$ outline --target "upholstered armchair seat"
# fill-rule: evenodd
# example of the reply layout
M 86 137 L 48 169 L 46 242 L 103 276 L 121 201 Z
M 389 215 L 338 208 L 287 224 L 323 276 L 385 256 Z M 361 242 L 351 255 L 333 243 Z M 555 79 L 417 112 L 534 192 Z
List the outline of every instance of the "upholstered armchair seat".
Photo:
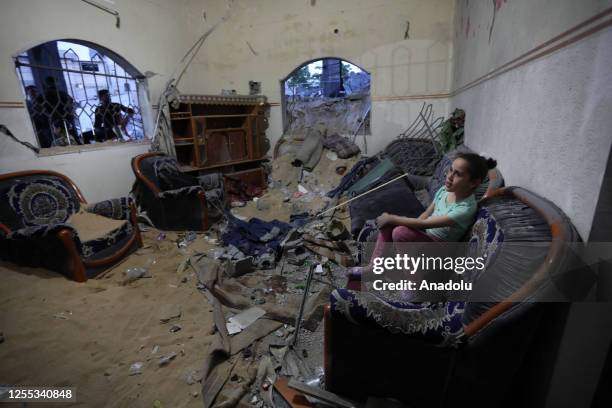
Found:
M 176 161 L 172 158 L 162 154 L 154 153 L 148 153 L 132 158 L 132 166 L 136 179 L 132 192 L 140 209 L 146 211 L 146 214 L 156 227 L 163 230 L 187 230 L 200 231 L 208 229 L 208 211 L 205 190 L 199 183 L 197 178 L 181 172 Z
M 30 266 L 42 266 L 62 273 L 78 281 L 85 281 L 111 266 L 137 247 L 141 245 L 140 233 L 136 225 L 134 209 L 127 198 L 111 199 L 88 205 L 79 190 L 69 178 L 56 172 L 46 171 L 27 171 L 0 175 L 0 194 L 2 201 L 0 205 L 1 257 L 19 264 Z

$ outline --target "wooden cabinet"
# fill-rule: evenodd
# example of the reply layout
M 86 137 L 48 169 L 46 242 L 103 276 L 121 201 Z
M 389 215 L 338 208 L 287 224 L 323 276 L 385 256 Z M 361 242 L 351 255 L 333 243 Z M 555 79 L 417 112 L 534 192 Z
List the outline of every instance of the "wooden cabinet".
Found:
M 268 125 L 267 118 L 268 104 L 264 96 L 252 96 L 180 95 L 177 108 L 171 107 L 170 112 L 173 135 L 178 160 L 185 171 L 210 169 L 238 164 L 256 163 L 264 159 L 269 146 L 265 134 Z

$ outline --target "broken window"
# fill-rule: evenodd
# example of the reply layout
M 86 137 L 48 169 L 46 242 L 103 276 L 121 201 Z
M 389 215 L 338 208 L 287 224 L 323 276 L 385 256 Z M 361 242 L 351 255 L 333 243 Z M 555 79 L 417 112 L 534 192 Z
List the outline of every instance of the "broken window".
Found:
M 283 100 L 283 117 L 285 134 L 303 134 L 308 127 L 324 128 L 328 134 L 336 133 L 344 135 L 370 134 L 370 74 L 355 65 L 340 59 L 327 58 L 306 63 L 295 70 L 282 82 Z
M 44 148 L 77 144 L 81 145 L 113 141 L 139 141 L 145 138 L 141 108 L 146 90 L 144 79 L 133 67 L 114 53 L 93 44 L 70 41 L 52 41 L 33 47 L 15 58 L 16 71 L 24 93 L 26 104 L 40 147 Z

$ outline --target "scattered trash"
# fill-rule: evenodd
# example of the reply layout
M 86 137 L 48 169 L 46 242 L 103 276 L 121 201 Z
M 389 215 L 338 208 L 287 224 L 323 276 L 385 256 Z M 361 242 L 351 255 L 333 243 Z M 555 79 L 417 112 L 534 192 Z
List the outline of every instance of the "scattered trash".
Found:
M 54 318 L 62 320 L 67 320 L 70 318 L 66 315 L 72 315 L 72 312 L 70 311 L 64 311 L 66 312 L 61 312 L 54 315 L 53 316 Z
M 337 166 L 335 170 L 338 175 L 342 175 L 346 172 L 347 168 L 347 166 Z
M 158 362 L 159 366 L 164 366 L 168 364 L 169 364 L 169 362 L 176 358 L 177 354 L 176 352 L 172 352 L 164 356 L 160 357 Z
M 169 330 L 170 332 L 174 333 L 179 331 L 183 328 L 179 325 L 172 325 Z
M 142 278 L 151 278 L 152 276 L 148 271 L 148 269 L 143 267 L 131 267 L 133 268 L 129 268 L 124 271 L 125 278 L 124 283 L 128 283 L 136 280 Z
M 186 232 L 183 238 L 177 241 L 177 246 L 180 248 L 185 248 L 191 244 L 197 237 L 196 233 L 192 231 L 187 231 L 189 232 Z
M 129 368 L 129 374 L 130 376 L 143 374 L 142 373 L 142 369 L 144 365 L 144 363 L 142 362 L 134 362 Z
M 321 264 L 317 264 L 314 271 L 317 274 L 323 274 L 324 272 L 323 266 Z
M 241 332 L 242 330 L 238 324 L 230 322 L 229 322 L 227 323 L 226 324 L 226 328 L 229 335 L 233 335 Z
M 293 198 L 297 198 L 296 199 L 301 197 L 306 193 L 304 193 L 297 191 L 293 193 Z
M 275 335 L 280 338 L 287 336 L 286 335 L 286 331 L 282 328 L 279 329 L 275 331 Z
M 172 320 L 180 318 L 181 314 L 181 306 L 176 304 L 168 304 L 163 306 L 160 312 L 160 322 L 167 323 Z
M 234 325 L 242 331 L 248 327 L 258 319 L 266 314 L 266 311 L 258 307 L 252 307 L 228 319 L 228 325 Z
M 167 236 L 168 235 L 164 232 L 160 232 L 157 237 L 156 239 L 159 241 L 165 240 Z
M 188 385 L 192 385 L 201 381 L 203 377 L 200 371 L 198 370 L 191 370 L 186 373 L 185 378 L 186 381 Z
M 243 275 L 249 272 L 253 269 L 253 257 L 249 256 L 241 259 L 235 260 L 228 260 L 228 263 L 226 269 L 227 274 L 231 277 L 238 277 Z
M 326 157 L 331 161 L 336 161 L 338 159 L 338 155 L 334 152 L 330 150 L 329 149 L 326 153 Z
M 189 264 L 189 257 L 185 257 L 182 262 L 178 265 L 176 273 L 179 274 L 183 273 Z
M 193 398 L 197 398 L 199 394 L 199 392 L 198 391 L 195 391 L 191 392 L 191 394 Z
M 208 256 L 214 259 L 218 259 L 225 254 L 225 249 L 221 248 L 212 248 L 208 250 Z
M 231 203 L 231 207 L 236 208 L 244 207 L 246 206 L 246 202 L 242 201 L 232 201 Z
M 156 354 L 159 350 L 159 346 L 157 345 L 155 345 L 152 350 L 151 353 L 152 354 Z
M 343 223 L 339 220 L 333 219 L 326 228 L 326 233 L 329 238 L 334 241 L 342 240 L 346 240 L 350 238 L 350 234 Z
M 311 256 L 309 252 L 303 247 L 295 247 L 297 248 L 292 248 L 287 251 L 287 256 L 286 260 L 289 264 L 299 266 L 303 265 L 306 260 Z
M 298 191 L 303 194 L 305 194 L 309 192 L 309 190 L 305 188 L 305 187 L 300 184 L 298 186 Z

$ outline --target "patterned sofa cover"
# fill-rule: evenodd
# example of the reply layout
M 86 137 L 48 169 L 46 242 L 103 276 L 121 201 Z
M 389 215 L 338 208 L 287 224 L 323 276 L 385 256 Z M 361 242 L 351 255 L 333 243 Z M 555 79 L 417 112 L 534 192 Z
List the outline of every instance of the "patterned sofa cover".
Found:
M 133 208 L 127 198 L 112 199 L 88 205 L 78 188 L 67 176 L 51 171 L 25 171 L 0 175 L 0 256 L 4 259 L 27 266 L 42 266 L 62 273 L 79 282 L 87 280 L 112 265 L 132 250 L 141 245 L 140 233 L 136 225 Z M 81 227 L 92 220 L 96 226 L 85 232 Z M 85 217 L 89 221 L 82 221 Z
M 564 246 L 579 239 L 569 219 L 552 203 L 522 188 L 510 187 L 497 190 L 481 202 L 477 219 L 469 234 L 468 256 L 486 258 L 486 267 L 482 272 L 468 271 L 464 274 L 475 286 L 468 299 L 432 303 L 414 303 L 386 301 L 370 293 L 341 289 L 333 291 L 325 315 L 325 381 L 327 389 L 354 398 L 364 398 L 370 395 L 394 397 L 414 406 L 447 406 L 464 404 L 494 406 L 507 394 L 539 323 L 555 304 L 535 302 L 547 291 L 557 290 L 550 277 L 552 271 L 560 270 L 571 260 Z M 536 243 L 527 257 L 518 243 Z

